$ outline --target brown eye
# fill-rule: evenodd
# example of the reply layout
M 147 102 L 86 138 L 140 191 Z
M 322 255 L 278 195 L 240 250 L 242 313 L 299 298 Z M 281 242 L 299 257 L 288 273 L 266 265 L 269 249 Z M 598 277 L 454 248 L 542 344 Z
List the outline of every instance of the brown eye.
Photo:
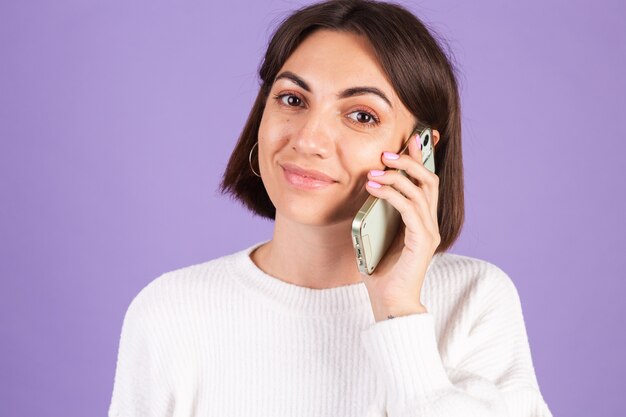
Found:
M 301 105 L 301 100 L 297 96 L 289 94 L 285 94 L 285 95 L 280 96 L 281 101 L 286 105 L 292 107 L 297 107 L 297 106 Z
M 358 124 L 367 125 L 374 125 L 378 123 L 378 120 L 371 114 L 367 112 L 363 111 L 354 111 L 348 115 L 349 118 Z
M 374 119 L 369 114 L 362 112 L 358 112 L 357 115 L 357 121 L 364 123 L 366 123 L 371 122 L 369 121 Z

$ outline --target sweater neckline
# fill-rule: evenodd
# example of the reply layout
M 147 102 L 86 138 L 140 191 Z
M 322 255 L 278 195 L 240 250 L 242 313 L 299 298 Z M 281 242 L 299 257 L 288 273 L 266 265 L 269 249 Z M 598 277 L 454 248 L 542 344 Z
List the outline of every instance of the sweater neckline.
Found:
M 248 289 L 261 296 L 273 304 L 296 314 L 303 315 L 333 315 L 350 312 L 367 307 L 371 309 L 371 305 L 366 286 L 363 282 L 330 288 L 316 289 L 301 286 L 284 281 L 266 273 L 253 262 L 250 255 L 254 249 L 270 241 L 266 240 L 254 244 L 236 253 L 233 266 L 237 269 L 235 276 Z

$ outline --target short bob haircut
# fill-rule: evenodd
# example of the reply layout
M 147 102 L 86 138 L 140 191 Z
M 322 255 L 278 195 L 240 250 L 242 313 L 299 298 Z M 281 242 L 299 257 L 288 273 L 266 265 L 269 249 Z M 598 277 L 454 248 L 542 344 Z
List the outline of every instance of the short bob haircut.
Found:
M 461 125 L 460 102 L 454 65 L 422 21 L 400 5 L 366 0 L 336 0 L 313 4 L 296 11 L 283 20 L 273 34 L 259 69 L 260 89 L 247 120 L 225 170 L 220 186 L 221 193 L 230 195 L 239 200 L 256 215 L 274 220 L 276 211 L 260 178 L 255 175 L 250 168 L 249 155 L 258 138 L 258 132 L 265 104 L 276 75 L 288 58 L 305 38 L 317 29 L 326 29 L 347 32 L 365 36 L 369 40 L 388 79 L 406 108 L 420 121 L 440 131 L 440 138 L 435 149 L 436 174 L 439 178 L 439 193 L 437 214 L 441 241 L 435 253 L 446 252 L 458 238 L 464 221 L 464 186 L 461 141 Z

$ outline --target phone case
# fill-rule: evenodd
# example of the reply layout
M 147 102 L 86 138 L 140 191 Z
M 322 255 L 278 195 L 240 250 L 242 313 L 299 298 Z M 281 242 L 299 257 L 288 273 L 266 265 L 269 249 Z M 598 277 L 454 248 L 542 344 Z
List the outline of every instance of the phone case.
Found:
M 361 273 L 371 275 L 391 244 L 397 233 L 401 219 L 400 213 L 387 201 L 370 195 L 356 215 L 352 223 L 352 236 L 358 268 Z M 425 167 L 434 173 L 435 169 L 434 156 L 434 148 L 432 144 L 432 131 L 430 127 L 422 126 L 417 130 L 421 136 L 423 163 Z M 415 131 L 404 144 L 400 153 L 404 153 L 408 148 L 408 141 L 415 135 Z M 403 170 L 397 170 L 402 174 L 408 176 Z

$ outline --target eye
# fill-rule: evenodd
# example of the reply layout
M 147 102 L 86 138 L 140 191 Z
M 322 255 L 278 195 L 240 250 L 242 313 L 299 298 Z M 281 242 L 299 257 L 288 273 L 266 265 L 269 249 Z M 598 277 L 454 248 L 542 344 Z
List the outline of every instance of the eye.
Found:
M 375 126 L 379 123 L 379 119 L 373 114 L 367 111 L 363 110 L 359 110 L 349 113 L 348 117 L 353 123 L 369 127 Z
M 302 100 L 297 96 L 291 93 L 286 93 L 282 94 L 278 94 L 274 95 L 274 98 L 279 104 L 284 105 L 288 107 L 298 107 L 302 104 Z

